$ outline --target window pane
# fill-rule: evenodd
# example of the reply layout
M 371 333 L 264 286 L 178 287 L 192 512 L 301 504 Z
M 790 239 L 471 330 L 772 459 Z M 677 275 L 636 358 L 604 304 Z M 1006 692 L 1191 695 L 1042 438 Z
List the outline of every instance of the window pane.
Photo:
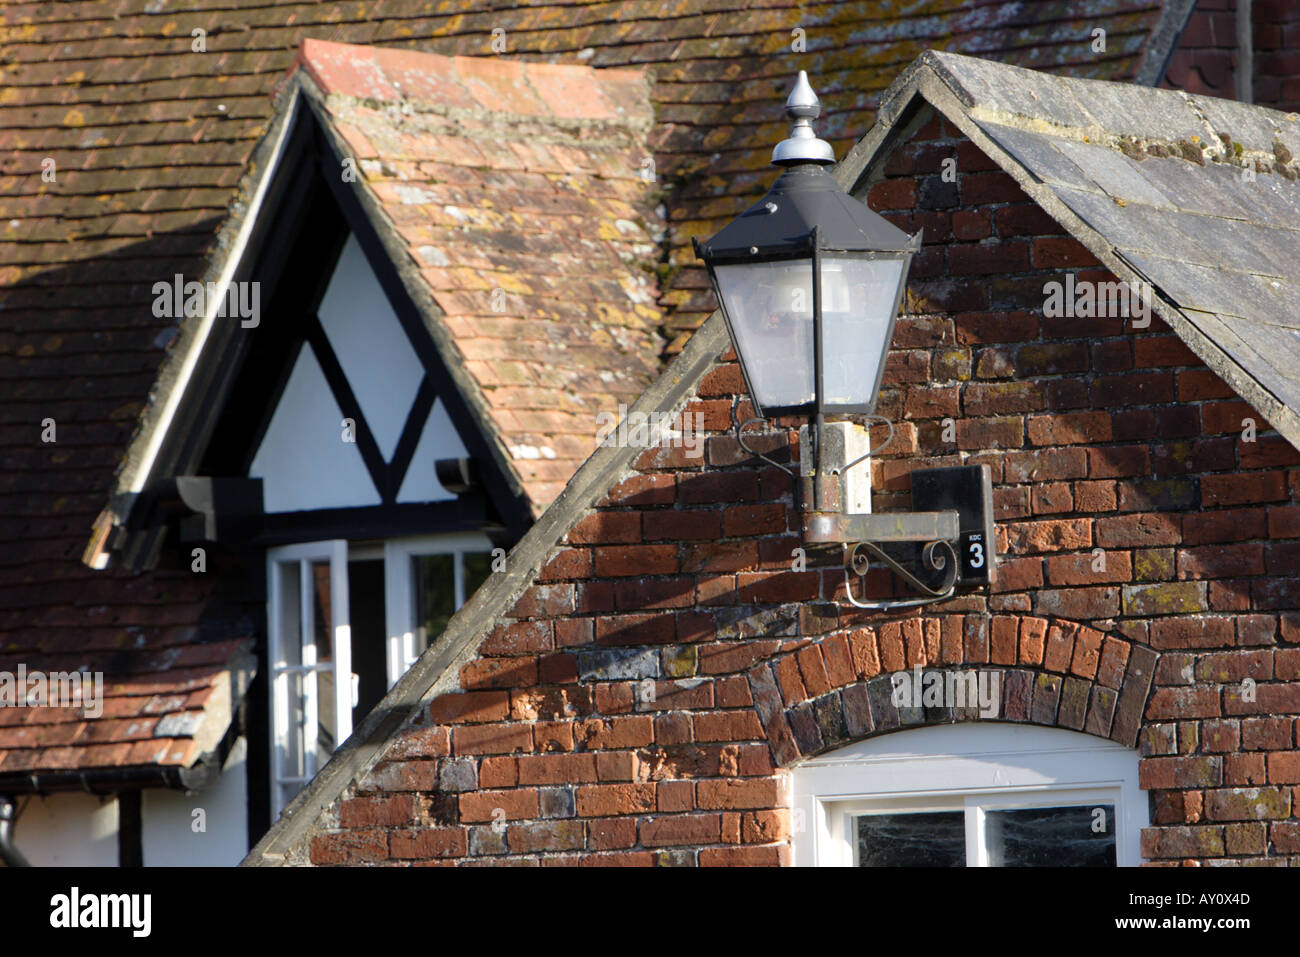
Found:
M 412 559 L 415 590 L 416 625 L 419 630 L 417 637 L 417 648 L 423 648 L 441 633 L 456 609 L 455 602 L 454 554 L 416 556 Z
M 316 681 L 317 697 L 318 728 L 316 738 L 317 745 L 315 770 L 319 770 L 329 758 L 336 744 L 336 715 L 335 676 L 333 671 L 318 671 L 313 672 Z
M 984 819 L 990 866 L 1021 867 L 1116 867 L 1116 849 L 1114 827 L 1114 804 L 1076 807 L 1026 808 L 987 811 Z
M 286 690 L 287 722 L 285 738 L 279 750 L 279 777 L 303 777 L 308 773 L 305 764 L 303 743 L 306 730 L 302 672 L 287 672 L 281 679 Z
M 857 818 L 857 833 L 858 867 L 964 867 L 966 863 L 965 815 L 963 811 L 864 815 Z
M 353 727 L 379 703 L 387 689 L 387 637 L 385 613 L 384 559 L 349 560 L 349 604 L 352 671 L 359 676 L 359 693 L 353 711 Z
M 466 603 L 486 580 L 492 571 L 492 557 L 490 553 L 467 553 L 463 555 L 464 585 L 464 596 Z
M 301 663 L 300 613 L 301 609 L 300 573 L 298 561 L 276 563 L 280 606 L 279 615 L 279 653 L 281 661 L 286 665 L 292 666 Z
M 326 561 L 311 562 L 310 571 L 313 593 L 313 633 L 311 637 L 315 645 L 317 664 L 329 666 L 333 661 L 333 633 L 334 623 L 332 617 L 330 563 Z M 335 676 L 332 670 L 317 670 L 313 676 L 316 693 L 317 721 L 315 763 L 315 771 L 320 769 L 333 751 L 337 738 Z
M 331 661 L 333 656 L 332 647 L 333 624 L 332 617 L 330 568 L 329 561 L 319 561 L 311 563 L 311 578 L 313 589 L 313 603 L 314 639 L 316 647 L 316 658 L 318 662 Z

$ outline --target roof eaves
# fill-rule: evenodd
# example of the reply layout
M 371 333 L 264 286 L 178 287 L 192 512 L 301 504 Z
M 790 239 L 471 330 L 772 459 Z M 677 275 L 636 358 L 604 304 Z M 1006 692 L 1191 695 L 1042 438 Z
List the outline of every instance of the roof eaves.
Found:
M 221 772 L 222 756 L 214 752 L 202 755 L 191 765 L 136 765 L 101 768 L 24 772 L 0 775 L 0 794 L 46 794 L 75 791 L 96 794 L 108 794 L 145 788 L 163 788 L 188 791 L 201 790 L 214 784 Z
M 220 668 L 206 684 L 211 691 L 203 702 L 201 718 L 196 725 L 184 713 L 169 732 L 162 730 L 162 721 L 153 728 L 163 747 L 153 763 L 109 765 L 93 764 L 0 772 L 0 793 L 48 793 L 58 791 L 85 791 L 95 793 L 109 793 L 128 788 L 159 787 L 187 790 L 200 790 L 216 783 L 235 740 L 245 731 L 237 718 L 240 707 L 258 670 L 253 638 L 230 642 L 234 646 Z M 189 745 L 176 753 L 190 757 L 173 760 L 166 745 L 173 739 Z M 133 744 L 147 745 L 150 739 L 138 739 Z

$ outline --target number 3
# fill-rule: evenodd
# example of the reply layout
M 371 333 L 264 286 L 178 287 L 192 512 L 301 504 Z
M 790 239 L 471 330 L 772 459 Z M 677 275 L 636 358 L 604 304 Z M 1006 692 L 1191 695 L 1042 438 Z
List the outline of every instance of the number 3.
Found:
M 971 542 L 970 547 L 971 556 L 970 562 L 971 568 L 979 568 L 983 566 L 984 562 L 984 556 L 982 543 L 978 542 Z

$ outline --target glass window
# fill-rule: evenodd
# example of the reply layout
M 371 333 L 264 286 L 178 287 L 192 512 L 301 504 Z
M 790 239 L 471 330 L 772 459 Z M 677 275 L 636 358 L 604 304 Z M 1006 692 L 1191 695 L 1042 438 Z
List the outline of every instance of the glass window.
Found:
M 866 257 L 830 254 L 822 258 L 823 348 L 824 401 L 827 408 L 862 406 L 867 400 L 874 402 L 874 388 L 887 354 L 886 344 L 891 329 L 905 261 L 902 257 Z
M 1142 864 L 1140 835 L 1149 822 L 1149 800 L 1139 783 L 1137 750 L 1076 731 L 1009 722 L 972 721 L 909 729 L 865 739 L 806 759 L 792 769 L 792 845 L 795 863 L 802 866 L 1025 867 L 1127 867 Z
M 856 866 L 947 867 L 1116 867 L 1114 803 L 1091 802 L 1069 805 L 1043 797 L 1044 805 L 1031 804 L 1010 808 L 997 806 L 999 797 L 991 793 L 946 799 L 955 808 L 944 811 L 888 811 L 853 815 Z
M 1105 804 L 1095 806 L 1045 807 L 990 810 L 985 813 L 985 832 L 989 865 L 1000 867 L 1111 867 L 1116 865 L 1115 833 L 1109 822 L 1114 821 L 1114 805 Z
M 857 866 L 874 867 L 964 867 L 966 863 L 966 845 L 964 813 L 960 811 L 946 812 L 890 813 L 858 816 L 857 821 Z
M 350 544 L 342 540 L 272 548 L 268 553 L 270 648 L 272 679 L 273 796 L 275 814 L 312 778 L 427 646 L 440 635 L 455 612 L 489 576 L 492 566 L 492 544 L 481 535 L 450 535 Z
M 390 540 L 384 544 L 389 650 L 389 688 L 399 679 L 419 656 L 444 630 L 451 618 L 492 573 L 493 547 L 487 536 L 472 534 Z
M 457 556 L 453 554 L 437 555 L 418 555 L 411 558 L 415 609 L 415 624 L 418 630 L 418 648 L 427 647 L 429 641 L 442 633 L 458 606 L 456 598 L 456 570 Z
M 383 556 L 354 558 L 355 549 L 350 549 L 348 575 L 350 622 L 350 634 L 352 646 L 352 663 L 357 689 L 353 711 L 354 727 L 378 704 L 390 686 L 388 680 L 388 649 L 385 598 L 385 572 Z
M 317 718 L 316 745 L 316 768 L 327 762 L 335 747 L 339 728 L 336 713 L 336 695 L 333 648 L 334 623 L 331 609 L 330 562 L 313 562 L 310 566 L 313 591 L 313 641 L 316 668 L 310 673 L 309 679 L 316 685 L 308 691 L 309 698 L 314 695 Z
M 284 802 L 290 799 L 310 773 L 303 745 L 307 729 L 306 696 L 303 691 L 304 677 L 302 671 L 291 671 L 281 676 L 280 686 L 283 706 L 287 713 L 284 732 L 280 737 L 278 778 L 285 782 L 282 795 Z
M 464 598 L 462 602 L 467 601 L 488 578 L 492 571 L 493 558 L 490 552 L 467 552 L 462 554 L 464 569 Z
M 277 813 L 328 760 L 338 743 L 351 733 L 351 664 L 347 625 L 346 542 L 336 541 L 272 549 L 268 552 L 270 601 L 268 613 L 272 730 L 272 776 L 273 800 Z

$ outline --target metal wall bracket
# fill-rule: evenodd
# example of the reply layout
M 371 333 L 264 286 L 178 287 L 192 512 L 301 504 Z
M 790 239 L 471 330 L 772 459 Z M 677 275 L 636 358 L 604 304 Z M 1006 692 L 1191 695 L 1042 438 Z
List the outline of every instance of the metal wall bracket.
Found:
M 957 511 L 872 513 L 864 514 L 811 513 L 807 516 L 805 538 L 808 542 L 925 542 L 939 540 L 955 542 L 959 535 L 960 517 Z
M 952 546 L 946 541 L 929 541 L 922 550 L 922 563 L 928 570 L 943 572 L 943 581 L 935 588 L 920 579 L 871 541 L 858 543 L 852 550 L 845 568 L 845 580 L 846 594 L 850 603 L 859 608 L 874 610 L 885 610 L 922 605 L 944 600 L 953 594 L 958 580 L 958 561 Z M 855 599 L 849 576 L 850 569 L 862 577 L 869 570 L 870 560 L 864 551 L 881 561 L 918 591 L 927 596 L 921 599 L 862 602 Z
M 946 539 L 954 544 L 960 563 L 960 584 L 962 588 L 986 586 L 992 583 L 996 561 L 996 552 L 993 529 L 993 512 L 990 469 L 987 464 L 916 470 L 911 473 L 912 503 L 915 508 L 952 509 L 958 517 L 958 533 Z
M 805 513 L 805 542 L 812 543 L 840 543 L 851 546 L 844 569 L 849 601 L 857 607 L 876 609 L 897 608 L 943 600 L 959 589 L 966 590 L 991 584 L 995 559 L 992 522 L 991 474 L 986 465 L 915 470 L 912 474 L 912 500 L 917 511 L 857 514 L 820 510 Z M 861 602 L 854 597 L 849 577 L 851 571 L 862 577 L 869 569 L 873 557 L 926 597 L 907 601 Z M 916 573 L 880 546 L 888 544 L 912 545 L 918 566 Z

